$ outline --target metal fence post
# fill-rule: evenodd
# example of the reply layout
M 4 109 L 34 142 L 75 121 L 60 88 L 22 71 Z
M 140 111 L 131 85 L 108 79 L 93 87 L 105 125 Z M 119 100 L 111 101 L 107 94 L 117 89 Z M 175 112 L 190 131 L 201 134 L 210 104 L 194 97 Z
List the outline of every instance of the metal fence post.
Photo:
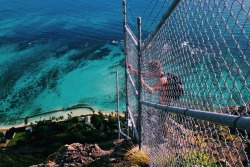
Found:
M 118 71 L 116 71 L 116 84 L 117 98 L 117 114 L 118 128 L 118 139 L 120 139 L 120 135 L 121 129 L 120 125 L 119 112 L 119 88 L 118 75 Z
M 125 65 L 125 79 L 126 89 L 125 87 L 126 91 L 126 112 L 125 116 L 127 121 L 126 124 L 127 124 L 126 127 L 126 135 L 129 136 L 129 119 L 128 108 L 127 110 L 128 106 L 128 93 L 127 88 L 128 90 L 127 80 L 128 76 L 127 78 L 127 60 L 128 60 L 127 56 L 127 52 L 126 37 L 127 33 L 126 35 L 126 27 L 125 29 L 126 23 L 126 0 L 123 0 L 123 23 L 124 39 L 124 49 Z
M 137 46 L 138 52 L 138 124 L 137 128 L 138 126 L 139 140 L 139 149 L 141 149 L 141 114 L 142 116 L 141 111 L 141 103 L 140 105 L 141 97 L 141 87 L 142 89 L 141 80 L 141 58 L 142 56 L 140 52 L 141 48 L 141 19 L 139 16 L 137 19 L 138 36 L 137 40 L 138 38 L 138 48 Z

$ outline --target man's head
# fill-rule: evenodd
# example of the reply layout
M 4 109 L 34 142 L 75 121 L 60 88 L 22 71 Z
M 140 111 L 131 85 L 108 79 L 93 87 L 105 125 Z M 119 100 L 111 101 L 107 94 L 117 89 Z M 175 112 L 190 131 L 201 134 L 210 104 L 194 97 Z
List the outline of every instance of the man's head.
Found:
M 162 71 L 162 67 L 161 63 L 157 60 L 149 60 L 147 66 L 149 71 L 151 72 L 155 72 Z

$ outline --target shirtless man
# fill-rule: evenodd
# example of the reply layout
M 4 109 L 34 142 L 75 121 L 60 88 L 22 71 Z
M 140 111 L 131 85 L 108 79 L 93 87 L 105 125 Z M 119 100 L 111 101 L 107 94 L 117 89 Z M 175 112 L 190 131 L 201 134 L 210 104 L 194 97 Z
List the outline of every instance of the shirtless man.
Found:
M 143 71 L 142 73 L 141 71 L 141 76 L 146 77 L 152 77 L 156 78 L 156 82 L 151 86 L 150 86 L 142 79 L 141 78 L 141 83 L 142 85 L 150 94 L 156 91 L 158 92 L 158 100 L 160 104 L 169 105 L 174 101 L 179 99 L 181 95 L 182 97 L 183 91 L 182 84 L 180 79 L 172 73 L 164 73 L 163 68 L 161 64 L 158 60 L 149 60 L 147 66 L 148 72 Z M 161 143 L 164 142 L 164 139 L 167 135 L 167 127 L 169 127 L 174 122 L 175 124 L 175 121 L 170 118 L 169 117 L 166 121 L 165 111 L 161 110 L 158 110 L 159 113 L 157 114 L 156 115 L 155 123 L 152 123 L 152 119 L 151 121 L 152 116 L 155 116 L 155 114 L 151 115 L 153 113 L 147 111 L 148 122 L 150 122 L 154 125 L 159 124 L 163 124 L 160 126 L 154 126 L 156 130 L 152 132 L 156 138 L 157 142 Z M 128 65 L 128 69 L 132 72 L 138 75 L 138 71 L 132 68 L 132 67 L 129 63 Z M 161 134 L 158 133 L 161 132 Z
M 164 104 L 170 103 L 168 102 L 170 101 L 166 99 L 167 95 L 166 93 L 166 89 L 168 82 L 167 78 L 164 74 L 162 66 L 160 62 L 156 60 L 149 60 L 147 66 L 149 71 L 147 72 L 141 72 L 141 75 L 147 77 L 154 77 L 158 80 L 151 86 L 149 86 L 143 79 L 141 80 L 142 84 L 143 87 L 151 94 L 156 91 L 158 91 L 158 97 L 159 103 Z M 136 74 L 138 74 L 138 71 L 132 68 L 132 67 L 129 63 L 128 65 L 128 69 Z
M 174 101 L 179 99 L 183 94 L 184 93 L 182 85 L 181 79 L 174 74 L 170 72 L 164 73 L 163 68 L 161 64 L 158 60 L 151 60 L 149 61 L 148 62 L 147 67 L 149 71 L 147 72 L 141 72 L 141 75 L 147 77 L 154 77 L 158 80 L 151 86 L 149 86 L 143 79 L 141 80 L 142 84 L 142 86 L 150 93 L 154 93 L 152 92 L 158 91 L 158 100 L 160 104 L 169 105 Z M 128 63 L 128 68 L 133 72 L 138 75 L 138 71 L 132 68 L 133 67 L 129 64 Z

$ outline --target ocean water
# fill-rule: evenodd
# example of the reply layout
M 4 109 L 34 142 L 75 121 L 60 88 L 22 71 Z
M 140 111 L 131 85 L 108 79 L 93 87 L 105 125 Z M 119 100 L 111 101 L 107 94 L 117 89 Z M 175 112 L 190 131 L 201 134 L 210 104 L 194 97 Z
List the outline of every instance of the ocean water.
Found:
M 116 110 L 116 70 L 119 70 L 119 80 L 121 92 L 124 91 L 124 69 L 122 14 L 122 1 L 112 0 L 94 0 L 90 1 L 80 0 L 25 0 L 14 0 L 10 1 L 4 0 L 0 0 L 0 90 L 0 122 L 12 119 L 28 116 L 38 112 L 43 112 L 69 106 L 80 103 L 91 105 L 97 110 L 112 111 Z M 123 110 L 125 100 L 122 92 L 121 95 L 120 109 Z
M 116 70 L 119 70 L 120 102 L 120 109 L 125 111 L 125 99 L 124 95 L 125 89 L 124 79 L 123 30 L 122 0 L 93 0 L 89 1 L 83 0 L 10 0 L 0 0 L 0 117 L 0 124 L 7 120 L 14 119 L 69 106 L 80 103 L 91 105 L 97 110 L 110 111 L 116 110 L 116 87 L 115 83 L 116 79 Z M 165 1 L 161 0 L 157 1 L 147 0 L 143 1 L 127 0 L 127 20 L 129 25 L 136 35 L 137 17 L 142 17 L 142 33 L 144 40 L 153 29 L 170 5 L 172 1 Z M 236 9 L 232 11 L 238 18 L 239 25 L 243 25 L 246 35 L 237 41 L 242 47 L 247 48 L 245 54 L 248 56 L 239 59 L 235 59 L 239 65 L 243 58 L 246 66 L 243 70 L 245 78 L 248 78 L 247 84 L 249 84 L 249 43 L 246 39 L 249 36 L 250 28 L 249 22 L 245 22 L 246 18 L 249 20 L 249 9 L 250 5 L 249 1 L 235 1 L 235 3 L 244 3 L 245 7 L 243 12 L 237 12 L 242 9 L 240 5 L 236 5 Z M 231 34 L 226 34 L 225 29 L 231 29 L 236 37 L 242 33 L 241 27 L 229 24 L 235 19 L 232 16 L 228 22 L 228 27 L 221 27 L 221 30 L 225 31 L 225 40 L 231 40 Z M 249 101 L 249 90 L 245 90 L 244 100 Z M 223 70 L 220 76 L 224 77 L 229 75 Z M 231 4 L 232 0 L 226 2 Z M 218 39 L 222 44 L 223 40 Z M 231 46 L 234 50 L 235 45 Z M 238 86 L 242 84 L 237 82 Z

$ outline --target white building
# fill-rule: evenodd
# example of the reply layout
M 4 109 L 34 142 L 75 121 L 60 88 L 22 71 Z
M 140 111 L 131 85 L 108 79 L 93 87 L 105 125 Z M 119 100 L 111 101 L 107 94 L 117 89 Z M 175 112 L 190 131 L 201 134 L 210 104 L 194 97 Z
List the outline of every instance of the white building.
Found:
M 86 116 L 85 119 L 85 124 L 89 124 L 87 125 L 91 124 L 91 116 Z

